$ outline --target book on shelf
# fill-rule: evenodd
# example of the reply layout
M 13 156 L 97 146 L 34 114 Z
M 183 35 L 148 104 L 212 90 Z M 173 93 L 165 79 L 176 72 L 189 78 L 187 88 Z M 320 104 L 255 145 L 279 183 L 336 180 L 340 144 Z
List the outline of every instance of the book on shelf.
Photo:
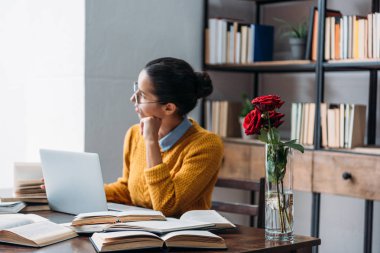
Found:
M 346 15 L 342 16 L 336 15 L 326 15 L 325 38 L 325 54 L 324 59 L 329 62 L 333 62 L 339 60 L 346 60 L 361 61 L 371 59 L 379 60 L 380 54 L 380 34 L 379 30 L 380 24 L 379 13 L 370 13 L 366 16 L 352 15 Z
M 188 230 L 186 231 L 181 231 L 173 232 L 160 236 L 149 232 L 141 231 L 127 231 L 104 233 L 95 233 L 91 236 L 90 240 L 98 252 L 107 252 L 125 250 L 130 250 L 167 247 L 168 248 L 176 247 L 187 248 L 210 249 L 226 249 L 227 247 L 223 238 L 207 231 Z
M 307 41 L 312 44 L 311 45 L 306 47 L 311 47 L 311 60 L 316 61 L 317 59 L 317 55 L 318 35 L 318 25 L 319 15 L 319 11 L 317 7 L 312 7 L 313 14 L 309 16 L 312 18 L 312 31 L 309 31 L 311 38 L 311 39 Z M 341 17 L 342 15 L 339 11 L 326 9 L 325 16 L 328 17 Z M 311 22 L 311 18 L 310 21 L 308 22 Z
M 238 120 L 238 116 L 240 113 L 242 107 L 241 103 L 228 101 L 214 101 L 206 100 L 204 109 L 205 113 L 205 125 L 206 129 L 215 133 L 223 137 L 241 137 L 241 132 L 240 125 Z
M 25 203 L 20 201 L 15 201 L 17 202 L 0 202 L 0 214 L 8 214 L 17 213 L 22 210 L 26 206 Z
M 315 113 L 315 103 L 293 103 L 292 106 L 291 116 L 292 118 L 291 135 L 292 139 L 297 139 L 300 144 L 307 145 L 314 145 Z
M 366 124 L 366 106 L 357 104 L 331 104 L 321 103 L 321 122 L 322 144 L 323 147 L 332 148 L 349 148 L 360 147 L 364 145 L 364 139 Z
M 274 27 L 269 25 L 265 25 L 253 24 L 251 25 L 253 40 L 252 38 L 253 48 L 252 56 L 253 62 L 264 61 L 271 61 L 273 60 L 273 56 L 274 34 Z
M 256 24 L 251 24 L 243 23 L 240 21 L 221 18 L 210 18 L 208 21 L 208 26 L 205 31 L 206 35 L 205 36 L 205 59 L 207 64 L 223 64 L 227 63 L 234 64 L 245 64 L 260 61 L 271 61 L 273 57 L 273 26 Z
M 97 224 L 114 223 L 121 222 L 136 221 L 159 220 L 164 220 L 166 219 L 162 212 L 153 210 L 131 210 L 127 211 L 120 211 L 122 212 L 110 211 L 98 212 L 82 213 L 76 216 L 75 217 L 71 224 L 73 226 L 86 225 Z
M 34 214 L 2 214 L 0 217 L 0 242 L 4 242 L 14 244 L 35 247 L 41 247 L 76 237 L 77 235 L 74 231 L 61 225 L 53 223 L 42 217 Z

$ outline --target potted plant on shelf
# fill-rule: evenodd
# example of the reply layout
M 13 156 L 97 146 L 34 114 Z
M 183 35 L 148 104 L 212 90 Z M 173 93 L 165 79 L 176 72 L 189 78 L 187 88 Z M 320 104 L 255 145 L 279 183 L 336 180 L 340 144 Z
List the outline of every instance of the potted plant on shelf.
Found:
M 293 59 L 304 59 L 305 55 L 306 42 L 307 32 L 307 23 L 304 21 L 300 23 L 294 25 L 282 19 L 277 18 L 273 18 L 278 22 L 283 24 L 283 26 L 279 29 L 283 30 L 283 31 L 282 35 L 288 37 L 289 39 L 289 43 L 291 50 L 291 54 Z
M 254 137 L 251 135 L 247 135 L 245 134 L 245 130 L 243 127 L 243 125 L 244 119 L 248 113 L 254 109 L 254 106 L 246 93 L 243 93 L 242 96 L 242 109 L 239 116 L 240 123 L 242 136 L 243 139 L 251 139 Z

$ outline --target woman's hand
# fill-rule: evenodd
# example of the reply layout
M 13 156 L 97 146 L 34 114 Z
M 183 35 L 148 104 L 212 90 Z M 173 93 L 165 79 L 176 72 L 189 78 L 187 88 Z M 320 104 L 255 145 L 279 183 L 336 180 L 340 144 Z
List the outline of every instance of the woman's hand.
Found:
M 158 134 L 162 121 L 160 118 L 154 117 L 145 117 L 140 120 L 140 127 L 141 133 L 146 141 L 154 141 L 158 142 L 159 137 Z

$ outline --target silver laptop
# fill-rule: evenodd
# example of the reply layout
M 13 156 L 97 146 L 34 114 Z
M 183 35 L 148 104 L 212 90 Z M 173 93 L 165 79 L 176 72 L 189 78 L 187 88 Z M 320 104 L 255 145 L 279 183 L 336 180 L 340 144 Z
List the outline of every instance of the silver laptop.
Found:
M 100 211 L 107 211 L 107 204 L 104 189 L 99 157 L 97 153 L 86 153 L 62 151 L 40 149 L 40 155 L 42 168 L 45 184 L 47 196 L 51 209 L 56 211 L 73 214 Z

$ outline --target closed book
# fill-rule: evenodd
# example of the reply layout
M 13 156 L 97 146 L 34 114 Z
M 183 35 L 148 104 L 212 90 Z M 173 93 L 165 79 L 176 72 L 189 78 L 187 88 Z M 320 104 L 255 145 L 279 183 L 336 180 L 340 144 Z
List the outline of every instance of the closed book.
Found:
M 315 8 L 314 11 L 313 27 L 311 43 L 311 60 L 315 61 L 317 60 L 317 56 L 318 36 L 318 28 L 319 12 L 317 8 Z M 326 17 L 331 17 L 336 16 L 341 17 L 342 15 L 339 11 L 326 9 L 326 14 L 325 12 Z
M 253 48 L 252 57 L 252 58 L 254 62 L 263 61 L 272 61 L 273 59 L 273 48 L 274 34 L 274 30 L 273 26 L 266 25 L 252 24 L 251 26 L 253 39 L 252 37 Z
M 366 123 L 366 106 L 364 105 L 354 104 L 356 105 L 352 105 L 352 109 L 350 121 L 349 123 L 350 125 L 349 129 L 348 148 L 359 147 L 364 146 L 364 138 Z
M 0 214 L 4 214 L 9 213 L 7 214 L 17 213 L 24 208 L 26 207 L 25 203 L 20 201 L 15 201 L 17 202 L 0 202 Z

